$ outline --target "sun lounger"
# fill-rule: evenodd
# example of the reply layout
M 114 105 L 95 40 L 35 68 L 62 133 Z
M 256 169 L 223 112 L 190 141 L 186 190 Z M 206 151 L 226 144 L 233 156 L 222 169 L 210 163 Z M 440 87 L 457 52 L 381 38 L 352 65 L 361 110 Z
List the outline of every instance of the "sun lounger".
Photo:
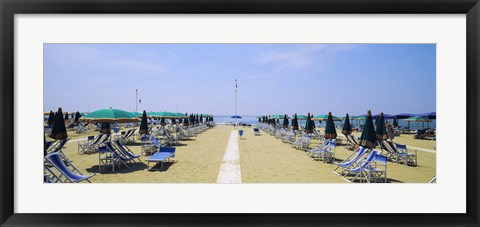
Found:
M 78 141 L 78 146 L 77 150 L 78 154 L 89 153 L 94 153 L 96 150 L 98 146 L 100 141 L 104 135 L 105 134 L 100 134 L 96 136 L 89 136 L 87 140 L 85 141 Z
M 48 161 L 51 164 L 58 170 L 61 175 L 59 178 L 63 177 L 65 178 L 65 182 L 69 182 L 76 183 L 83 181 L 86 181 L 90 183 L 89 178 L 93 177 L 96 174 L 88 175 L 84 175 L 75 167 L 70 163 L 69 162 L 69 166 L 73 167 L 75 169 L 73 171 L 68 168 L 65 164 L 68 160 L 62 159 L 60 153 L 56 152 L 49 154 L 45 157 Z
M 398 163 L 402 163 L 406 165 L 416 166 L 417 164 L 417 152 L 415 149 L 414 153 L 408 153 L 408 151 L 406 145 L 396 144 L 390 141 L 382 141 L 381 146 L 381 148 L 387 152 L 387 158 L 388 158 L 393 161 Z
M 131 163 L 135 166 L 134 158 L 131 157 L 125 154 L 115 147 L 113 145 L 111 142 L 107 142 L 106 141 L 105 146 L 99 148 L 99 154 L 100 152 L 106 155 L 106 157 L 111 158 L 113 162 L 113 166 L 116 166 L 115 165 L 119 168 L 123 165 L 127 167 L 127 168 L 131 167 L 127 164 Z M 103 162 L 100 159 L 100 153 L 99 156 L 99 163 Z M 109 165 L 112 164 L 109 162 L 105 162 Z M 107 153 L 110 152 L 110 154 Z
M 161 147 L 158 152 L 146 159 L 148 167 L 151 161 L 152 162 L 157 163 L 155 164 L 161 163 L 160 171 L 161 170 L 162 172 L 163 168 L 163 163 L 167 161 L 170 162 L 172 157 L 173 159 L 175 156 L 175 148 L 171 147 Z M 156 165 L 153 167 L 149 169 L 151 170 L 155 170 L 154 168 Z

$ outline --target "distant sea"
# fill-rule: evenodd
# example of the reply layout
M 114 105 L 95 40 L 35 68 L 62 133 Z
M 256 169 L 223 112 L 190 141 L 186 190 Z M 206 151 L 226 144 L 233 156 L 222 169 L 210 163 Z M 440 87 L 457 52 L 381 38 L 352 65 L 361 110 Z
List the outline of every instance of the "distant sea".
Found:
M 410 127 L 412 130 L 421 129 L 424 127 L 434 129 L 436 128 L 436 120 L 432 120 L 432 122 L 425 123 L 419 122 L 411 122 Z M 235 122 L 235 119 L 228 115 L 214 115 L 214 122 L 221 124 L 226 124 Z M 258 119 L 254 116 L 250 115 L 239 115 L 243 118 L 237 120 L 237 122 L 245 123 L 250 124 L 254 124 L 258 123 Z M 364 124 L 364 121 L 351 120 L 351 124 L 355 127 L 358 127 L 359 124 L 362 125 Z M 399 127 L 407 127 L 409 123 L 403 120 L 399 120 Z M 343 126 L 344 121 L 334 121 L 335 125 Z M 299 125 L 304 126 L 306 122 L 303 120 L 299 120 Z M 319 122 L 317 119 L 314 124 L 318 127 L 319 126 Z M 325 127 L 325 123 L 326 122 L 322 121 L 321 127 Z M 393 124 L 393 119 L 388 119 Z M 283 123 L 283 119 L 280 119 L 280 123 Z M 291 122 L 290 118 L 288 122 Z

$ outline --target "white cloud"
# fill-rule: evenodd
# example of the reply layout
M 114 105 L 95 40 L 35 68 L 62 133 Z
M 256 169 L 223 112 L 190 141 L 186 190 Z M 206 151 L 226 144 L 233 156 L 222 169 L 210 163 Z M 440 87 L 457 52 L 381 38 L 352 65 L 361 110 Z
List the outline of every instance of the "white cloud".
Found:
M 271 64 L 275 65 L 275 71 L 280 71 L 286 69 L 294 69 L 305 68 L 309 66 L 313 63 L 322 63 L 316 60 L 329 58 L 334 57 L 337 53 L 349 50 L 359 45 L 343 44 L 305 44 L 299 46 L 295 48 L 286 49 L 281 49 L 279 48 L 262 53 L 255 61 L 261 64 Z

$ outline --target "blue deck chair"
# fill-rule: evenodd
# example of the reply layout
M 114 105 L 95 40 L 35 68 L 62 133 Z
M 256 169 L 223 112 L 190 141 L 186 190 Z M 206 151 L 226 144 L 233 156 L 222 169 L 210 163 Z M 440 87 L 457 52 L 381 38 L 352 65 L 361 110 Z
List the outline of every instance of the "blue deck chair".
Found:
M 361 159 L 367 152 L 368 154 L 368 149 L 363 147 L 360 147 L 350 154 L 343 162 L 337 163 L 333 163 L 338 166 L 333 170 L 332 170 L 335 174 L 339 175 L 343 175 L 343 169 L 350 167 L 351 165 L 355 165 L 359 160 L 363 160 Z M 336 170 L 340 168 L 342 168 L 342 170 L 339 174 Z M 351 160 L 350 157 L 354 155 L 355 153 L 355 155 Z
M 118 168 L 120 168 L 122 164 L 128 168 L 130 168 L 131 167 L 127 164 L 131 163 L 134 165 L 135 165 L 134 161 L 129 157 L 124 154 L 122 152 L 115 148 L 111 142 L 106 142 L 104 145 L 107 151 L 111 152 L 114 159 L 114 164 L 118 166 Z M 102 147 L 98 149 L 103 151 L 105 149 Z
M 58 177 L 65 177 L 65 180 L 73 183 L 77 183 L 82 181 L 86 181 L 90 183 L 89 178 L 93 177 L 96 174 L 88 175 L 81 175 L 81 173 L 75 168 L 78 173 L 76 173 L 68 168 L 65 164 L 64 161 L 66 160 L 62 160 L 61 155 L 57 152 L 53 152 L 55 153 L 47 154 L 46 159 L 60 172 L 61 176 Z M 70 166 L 74 166 L 71 164 L 70 162 Z
M 47 153 L 50 153 L 55 152 L 62 149 L 65 145 L 70 139 L 69 138 L 65 138 L 67 139 L 57 140 L 50 146 L 49 145 L 49 149 L 47 149 Z
M 321 154 L 323 150 L 327 147 L 329 143 L 329 139 L 323 139 L 316 147 L 307 150 L 307 157 L 308 157 L 313 160 L 315 160 L 321 158 Z
M 374 160 L 365 168 L 363 169 L 366 173 L 367 182 L 370 183 L 387 183 L 387 157 L 379 154 L 377 153 Z
M 357 167 L 353 168 L 346 168 L 345 170 L 347 174 L 344 176 L 347 181 L 352 182 L 356 181 L 354 180 L 359 180 L 361 184 L 362 183 L 365 182 L 370 183 L 370 177 L 372 176 L 372 172 L 378 171 L 375 160 L 378 160 L 386 165 L 386 157 L 378 154 L 378 151 L 374 150 L 372 150 L 369 155 L 361 165 Z M 346 179 L 347 178 L 349 174 L 353 175 L 353 179 Z
M 100 134 L 96 136 L 88 136 L 86 141 L 78 141 L 77 152 L 78 154 L 89 153 L 90 153 L 96 149 L 96 147 L 95 147 L 101 138 L 102 134 Z
M 141 162 L 140 158 L 139 160 L 140 155 L 137 155 L 127 147 L 122 145 L 120 142 L 120 140 L 115 140 L 114 143 L 117 148 L 127 157 L 134 161 L 135 159 Z
M 173 147 L 161 147 L 158 152 L 146 159 L 148 167 L 149 167 L 150 162 L 159 163 L 161 163 L 160 171 L 161 170 L 162 172 L 163 168 L 163 163 L 167 161 L 170 162 L 173 157 L 174 159 L 175 155 L 175 148 Z M 148 170 L 155 170 L 154 167 L 156 166 L 153 166 L 153 167 Z
M 253 128 L 253 131 L 254 135 L 259 136 L 260 135 L 260 131 L 259 128 L 255 128 L 257 127 Z

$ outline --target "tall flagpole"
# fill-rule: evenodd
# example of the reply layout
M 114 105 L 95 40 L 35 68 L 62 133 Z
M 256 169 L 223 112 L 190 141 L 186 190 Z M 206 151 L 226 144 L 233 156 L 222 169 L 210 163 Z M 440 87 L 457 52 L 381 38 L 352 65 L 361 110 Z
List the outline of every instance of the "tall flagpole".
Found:
M 237 92 L 238 88 L 237 83 L 237 79 L 235 79 L 235 128 L 237 124 L 237 94 L 238 90 Z
M 135 112 L 138 112 L 138 89 L 136 89 L 136 100 L 135 101 L 136 105 Z

